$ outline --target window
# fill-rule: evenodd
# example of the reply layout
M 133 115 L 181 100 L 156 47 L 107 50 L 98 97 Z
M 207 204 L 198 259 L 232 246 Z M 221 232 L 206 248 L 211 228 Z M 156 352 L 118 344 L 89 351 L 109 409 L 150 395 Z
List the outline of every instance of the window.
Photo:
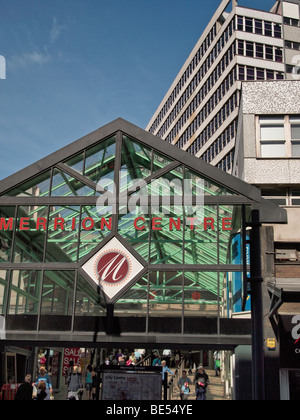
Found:
M 274 158 L 279 157 L 296 158 L 300 158 L 300 115 L 293 115 L 295 116 L 275 117 L 270 116 L 268 117 L 259 117 L 259 143 L 260 157 L 267 157 Z
M 246 32 L 253 33 L 253 19 L 251 18 L 246 18 L 245 21 L 245 28 Z
M 254 55 L 254 44 L 251 42 L 246 42 L 246 56 L 249 57 L 253 57 Z
M 291 131 L 292 154 L 293 157 L 300 157 L 300 118 L 290 117 Z
M 263 44 L 258 44 L 257 42 L 256 47 L 256 57 L 259 58 L 264 58 L 264 48 Z
M 266 59 L 271 60 L 273 60 L 273 47 L 271 46 L 266 46 Z
M 265 30 L 265 35 L 268 36 L 272 36 L 272 23 L 270 22 L 264 22 Z
M 255 20 L 255 33 L 258 34 L 263 34 L 263 22 L 260 20 Z
M 276 117 L 277 118 L 267 117 L 260 117 L 260 149 L 261 157 L 285 157 L 285 147 L 284 124 L 284 118 Z
M 238 15 L 237 22 L 237 30 L 242 31 L 244 30 L 244 21 L 243 17 L 239 16 Z
M 274 27 L 274 37 L 277 38 L 281 38 L 282 36 L 281 26 L 279 24 L 275 24 Z

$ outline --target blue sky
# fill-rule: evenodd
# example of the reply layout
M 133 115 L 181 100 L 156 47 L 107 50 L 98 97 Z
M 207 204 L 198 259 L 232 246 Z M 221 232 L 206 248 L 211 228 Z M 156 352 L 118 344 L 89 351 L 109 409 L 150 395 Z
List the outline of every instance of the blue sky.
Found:
M 6 59 L 6 80 L 0 80 L 0 180 L 119 117 L 145 128 L 169 87 L 184 63 L 221 0 L 0 0 L 1 7 L 0 24 L 0 54 Z M 269 10 L 276 0 L 240 0 L 240 6 Z

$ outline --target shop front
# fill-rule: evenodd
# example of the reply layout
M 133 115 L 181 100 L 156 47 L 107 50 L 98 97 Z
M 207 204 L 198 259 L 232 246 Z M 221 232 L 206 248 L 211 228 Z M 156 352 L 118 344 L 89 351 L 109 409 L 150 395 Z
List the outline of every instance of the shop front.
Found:
M 280 208 L 262 199 L 259 190 L 209 165 L 121 119 L 119 119 L 0 182 L 0 313 L 5 321 L 5 339 L 0 341 L 2 352 L 7 353 L 8 346 L 39 348 L 114 348 L 125 347 L 190 349 L 233 350 L 238 346 L 251 346 L 251 320 L 232 316 L 236 307 L 240 308 L 244 297 L 243 280 L 249 268 L 246 260 L 244 227 L 246 222 L 250 222 L 252 210 L 259 210 L 263 221 L 273 223 L 285 221 L 285 214 Z M 62 349 L 51 355 L 55 366 L 62 366 Z

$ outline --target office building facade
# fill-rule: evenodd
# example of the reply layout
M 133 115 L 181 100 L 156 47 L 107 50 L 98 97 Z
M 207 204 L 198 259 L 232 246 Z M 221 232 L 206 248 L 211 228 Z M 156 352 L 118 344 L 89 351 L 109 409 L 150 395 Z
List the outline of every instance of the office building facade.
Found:
M 300 47 L 300 17 L 299 0 L 277 1 L 269 12 L 242 7 L 235 1 L 224 0 L 220 5 L 150 121 L 146 129 L 155 135 L 231 174 L 233 167 L 240 100 L 240 89 L 243 81 L 277 80 L 292 80 L 299 77 Z M 232 10 L 228 9 L 232 4 Z

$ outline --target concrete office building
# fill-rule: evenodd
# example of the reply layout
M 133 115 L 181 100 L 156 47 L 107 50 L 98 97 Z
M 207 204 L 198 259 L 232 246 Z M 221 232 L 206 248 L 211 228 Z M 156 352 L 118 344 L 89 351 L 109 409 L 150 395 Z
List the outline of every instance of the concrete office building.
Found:
M 277 1 L 269 12 L 242 7 L 235 1 L 223 0 L 217 10 L 147 126 L 147 130 L 162 139 L 232 174 L 236 139 L 237 121 L 240 103 L 240 90 L 242 81 L 297 79 L 300 59 L 300 24 L 299 0 Z
M 298 224 L 300 217 L 300 155 L 299 151 L 300 139 L 300 81 L 289 81 L 273 82 L 263 82 L 243 83 L 237 136 L 236 155 L 233 170 L 234 175 L 258 187 L 265 198 L 274 202 L 287 211 L 288 224 L 280 225 L 264 226 L 263 231 L 262 251 L 264 286 L 264 294 L 266 377 L 266 382 L 273 383 L 275 387 L 280 381 L 280 398 L 286 400 L 299 400 L 300 390 L 300 360 L 298 316 L 300 312 L 300 285 L 299 281 L 300 265 L 300 240 Z M 269 343 L 274 337 L 273 346 Z

